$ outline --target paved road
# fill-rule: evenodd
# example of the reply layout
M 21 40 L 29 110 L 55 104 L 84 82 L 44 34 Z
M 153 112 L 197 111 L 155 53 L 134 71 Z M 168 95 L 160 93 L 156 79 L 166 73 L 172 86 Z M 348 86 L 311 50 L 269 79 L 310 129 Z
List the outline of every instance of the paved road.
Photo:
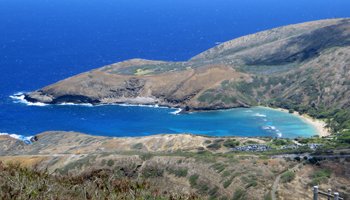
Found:
M 303 153 L 305 154 L 284 154 L 271 156 L 271 158 L 292 158 L 292 159 L 296 157 L 300 157 L 302 158 L 306 156 L 306 157 L 310 158 L 314 157 L 312 158 L 326 158 L 324 159 L 329 158 L 350 158 L 350 154 L 342 155 L 312 155 L 308 153 Z

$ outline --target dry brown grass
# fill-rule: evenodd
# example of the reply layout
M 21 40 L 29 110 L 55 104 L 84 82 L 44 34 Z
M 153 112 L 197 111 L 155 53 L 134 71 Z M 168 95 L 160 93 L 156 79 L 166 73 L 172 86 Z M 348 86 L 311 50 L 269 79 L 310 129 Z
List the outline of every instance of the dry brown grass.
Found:
M 191 200 L 198 199 L 198 196 L 191 194 L 173 194 L 164 192 L 162 193 L 148 182 L 144 180 L 134 180 L 126 178 L 117 178 L 113 173 L 113 171 L 105 170 L 97 170 L 88 172 L 75 176 L 64 176 L 50 175 L 48 172 L 35 169 L 26 168 L 22 167 L 18 164 L 4 164 L 0 161 L 0 199 L 84 199 L 134 199 L 138 200 L 149 199 L 186 199 Z

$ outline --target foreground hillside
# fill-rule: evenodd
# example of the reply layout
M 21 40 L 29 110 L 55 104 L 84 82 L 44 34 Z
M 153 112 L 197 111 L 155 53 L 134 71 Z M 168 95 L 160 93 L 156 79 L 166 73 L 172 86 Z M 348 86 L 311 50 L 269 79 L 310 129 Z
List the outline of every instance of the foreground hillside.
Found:
M 246 36 L 226 42 L 200 54 L 185 62 L 169 62 L 134 59 L 110 65 L 75 76 L 27 94 L 25 97 L 28 101 L 54 104 L 67 102 L 78 103 L 106 104 L 112 103 L 154 104 L 183 108 L 187 111 L 192 110 L 206 110 L 263 105 L 279 107 L 302 113 L 307 113 L 314 117 L 327 119 L 330 126 L 334 132 L 345 131 L 350 128 L 350 19 L 330 19 L 299 24 L 282 27 Z
M 319 151 L 317 156 L 308 149 L 275 150 L 271 152 L 246 152 L 232 151 L 233 147 L 248 145 L 270 145 L 277 148 L 283 145 L 293 144 L 291 140 L 286 139 L 256 138 L 240 138 L 234 137 L 217 138 L 189 135 L 159 135 L 135 138 L 115 138 L 91 136 L 72 132 L 48 132 L 37 135 L 32 145 L 27 145 L 20 141 L 4 136 L 0 137 L 0 198 L 5 199 L 52 199 L 102 199 L 106 198 L 131 199 L 258 199 L 306 199 L 312 196 L 311 187 L 318 184 L 323 191 L 331 187 L 334 191 L 339 191 L 342 197 L 349 198 L 350 188 L 344 186 L 349 185 L 350 166 L 349 153 L 347 149 L 339 148 L 333 151 L 334 157 L 322 156 Z M 302 139 L 298 142 L 307 143 L 310 139 Z M 311 143 L 320 142 L 320 138 L 315 138 Z M 323 144 L 327 146 L 328 140 Z
M 345 186 L 350 185 L 350 164 L 349 160 L 350 126 L 350 19 L 330 19 L 282 27 L 250 35 L 226 42 L 200 54 L 185 62 L 170 62 L 135 59 L 124 61 L 74 76 L 25 95 L 27 101 L 52 104 L 71 103 L 107 104 L 114 103 L 153 104 L 182 108 L 186 111 L 195 111 L 255 106 L 260 105 L 287 109 L 291 112 L 307 113 L 313 117 L 324 119 L 334 134 L 324 138 L 307 138 L 294 140 L 263 138 L 216 138 L 188 135 L 160 135 L 136 138 L 117 138 L 97 137 L 71 132 L 48 132 L 37 135 L 36 139 L 31 146 L 5 136 L 0 137 L 0 183 L 1 195 L 11 194 L 13 198 L 20 197 L 15 195 L 30 194 L 31 198 L 94 199 L 109 198 L 176 199 L 307 199 L 312 197 L 310 190 L 313 185 L 318 185 L 324 190 L 330 188 L 340 192 L 342 197 L 349 198 L 350 190 Z M 20 179 L 27 181 L 31 188 L 26 187 Z M 61 192 L 68 196 L 56 197 Z M 18 161 L 22 166 L 10 164 Z M 36 168 L 28 170 L 21 167 L 34 167 Z M 41 187 L 43 182 L 49 187 Z

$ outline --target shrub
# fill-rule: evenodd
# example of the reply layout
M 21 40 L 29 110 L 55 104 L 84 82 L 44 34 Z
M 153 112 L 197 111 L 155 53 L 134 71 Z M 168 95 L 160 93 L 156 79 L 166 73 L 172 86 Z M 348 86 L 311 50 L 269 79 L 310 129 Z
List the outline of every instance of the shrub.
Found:
M 164 172 L 164 170 L 157 168 L 159 167 L 153 166 L 149 166 L 145 167 L 142 171 L 142 173 L 143 177 L 147 178 L 151 178 L 162 177 Z
M 258 144 L 258 142 L 250 140 L 247 141 L 243 143 L 246 145 L 254 144 Z
M 246 189 L 252 187 L 256 187 L 258 183 L 254 180 L 251 180 L 245 187 Z
M 272 200 L 271 193 L 272 192 L 268 192 L 264 197 L 264 200 Z
M 223 187 L 226 188 L 231 185 L 231 184 L 233 180 L 233 178 L 231 178 L 223 182 Z
M 215 187 L 210 190 L 209 190 L 208 194 L 209 194 L 211 199 L 217 199 L 216 196 L 217 198 L 217 194 L 219 187 L 215 186 Z
M 134 144 L 132 147 L 132 149 L 136 149 L 139 150 L 143 149 L 144 145 L 141 143 L 136 143 L 138 144 Z
M 273 145 L 280 146 L 286 145 L 293 144 L 290 140 L 286 139 L 273 139 L 272 142 Z
M 107 164 L 110 168 L 111 167 L 114 165 L 114 161 L 112 160 L 108 160 Z
M 346 130 L 348 131 L 345 131 L 342 133 L 341 134 L 338 138 L 338 141 L 342 143 L 350 144 L 350 130 Z
M 236 148 L 234 147 L 239 146 L 240 142 L 235 140 L 236 139 L 230 139 L 226 140 L 223 144 L 225 147 L 230 148 Z
M 320 169 L 322 170 L 318 170 L 313 173 L 311 177 L 312 178 L 311 185 L 318 185 L 323 182 L 324 182 L 331 177 L 331 171 L 328 169 Z
M 175 198 L 169 193 L 159 193 L 159 188 L 156 187 L 149 182 L 144 180 L 136 180 L 124 177 L 125 178 L 119 178 L 113 175 L 113 171 L 109 170 L 93 170 L 79 175 L 59 176 L 50 175 L 47 171 L 41 171 L 34 169 L 23 168 L 18 164 L 3 165 L 0 160 L 0 199 L 149 199 L 199 199 L 197 195 L 189 194 L 191 195 L 177 194 Z
M 186 168 L 181 168 L 177 169 L 168 169 L 168 172 L 172 174 L 173 174 L 178 177 L 186 177 L 188 173 L 188 169 Z
M 208 192 L 209 188 L 208 183 L 202 182 L 203 181 L 198 181 L 196 185 L 195 184 L 195 188 L 197 188 L 199 192 L 199 193 L 204 194 Z
M 190 176 L 189 179 L 189 180 L 191 187 L 193 187 L 197 185 L 197 181 L 199 177 L 199 175 L 198 174 L 194 174 Z
M 205 144 L 209 144 L 213 141 L 209 140 L 205 140 L 204 142 Z
M 294 180 L 295 176 L 295 173 L 291 171 L 288 171 L 284 172 L 281 176 L 281 180 L 283 183 L 292 182 L 290 181 Z
M 151 159 L 153 156 L 151 153 L 145 153 L 138 156 L 144 161 Z
M 208 145 L 207 148 L 213 150 L 217 150 L 221 148 L 221 144 L 217 143 L 215 143 Z
M 216 172 L 221 173 L 224 169 L 225 171 L 225 169 L 227 165 L 226 165 L 222 163 L 216 163 L 211 166 L 211 168 L 213 168 Z
M 232 199 L 235 200 L 240 200 L 245 199 L 246 193 L 245 191 L 239 188 L 240 189 L 236 189 L 236 191 L 235 191 Z
M 221 176 L 224 177 L 226 177 L 230 175 L 230 172 L 228 171 L 224 171 Z

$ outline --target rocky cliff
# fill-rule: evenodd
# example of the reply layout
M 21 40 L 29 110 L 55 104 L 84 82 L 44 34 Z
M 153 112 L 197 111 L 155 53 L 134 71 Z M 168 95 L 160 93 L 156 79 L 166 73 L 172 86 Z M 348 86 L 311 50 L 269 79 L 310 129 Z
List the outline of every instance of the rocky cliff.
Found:
M 350 69 L 350 19 L 330 19 L 299 24 L 282 27 L 242 37 L 219 45 L 194 57 L 186 62 L 169 62 L 134 59 L 110 65 L 75 76 L 27 94 L 25 98 L 29 101 L 53 104 L 66 102 L 77 103 L 107 104 L 112 103 L 157 104 L 174 107 L 188 108 L 186 110 L 202 110 L 252 106 L 263 103 L 280 102 L 286 101 L 294 105 L 346 108 L 350 106 Z

